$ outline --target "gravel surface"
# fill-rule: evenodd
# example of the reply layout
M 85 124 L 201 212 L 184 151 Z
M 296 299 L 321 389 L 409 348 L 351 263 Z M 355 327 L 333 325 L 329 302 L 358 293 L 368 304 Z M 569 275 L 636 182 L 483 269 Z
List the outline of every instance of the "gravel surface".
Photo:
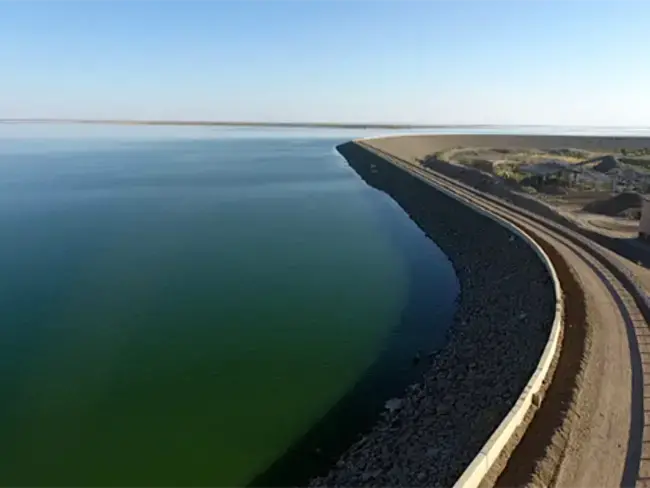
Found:
M 486 217 L 482 216 L 354 144 L 348 144 L 338 148 L 350 164 L 367 183 L 389 194 L 436 243 L 452 261 L 462 287 L 457 310 L 446 347 L 426 358 L 430 366 L 421 382 L 410 387 L 399 401 L 392 401 L 378 425 L 349 449 L 326 476 L 312 480 L 310 486 L 450 486 L 462 472 L 514 404 L 535 368 L 548 338 L 555 310 L 555 300 L 551 278 L 534 251 L 520 239 Z

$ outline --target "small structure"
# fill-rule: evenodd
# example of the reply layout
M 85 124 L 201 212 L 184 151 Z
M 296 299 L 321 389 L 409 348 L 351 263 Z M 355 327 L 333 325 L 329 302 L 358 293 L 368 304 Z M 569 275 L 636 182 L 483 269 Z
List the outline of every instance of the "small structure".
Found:
M 589 187 L 596 189 L 612 188 L 612 177 L 589 168 L 556 160 L 546 160 L 538 163 L 522 165 L 519 170 L 526 175 L 529 182 L 538 187 L 548 183 L 562 183 L 568 187 L 577 186 L 582 188 Z
M 520 171 L 526 173 L 537 176 L 544 176 L 555 175 L 567 171 L 572 171 L 571 165 L 563 161 L 555 160 L 544 160 L 535 163 L 523 164 L 519 167 Z
M 641 213 L 641 217 L 639 225 L 639 238 L 643 240 L 650 241 L 650 198 L 647 196 L 643 196 L 643 199 Z
M 609 175 L 585 168 L 577 171 L 574 175 L 573 182 L 582 188 L 589 187 L 602 190 L 604 189 L 611 190 L 613 183 L 613 179 Z
M 581 171 L 562 161 L 552 160 L 545 160 L 537 163 L 521 165 L 518 169 L 521 173 L 525 174 L 531 183 L 535 186 L 539 186 L 552 181 L 561 181 L 569 184 L 576 183 L 578 175 Z

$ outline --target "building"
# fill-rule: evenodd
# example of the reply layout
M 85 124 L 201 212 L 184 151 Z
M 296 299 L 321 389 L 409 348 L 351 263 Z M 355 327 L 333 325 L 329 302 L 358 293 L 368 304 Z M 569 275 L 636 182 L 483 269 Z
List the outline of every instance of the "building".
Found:
M 526 180 L 533 186 L 541 186 L 547 183 L 560 181 L 570 185 L 576 182 L 579 171 L 567 163 L 562 161 L 548 160 L 532 164 L 526 164 L 519 166 L 518 170 L 526 176 Z
M 525 175 L 528 182 L 534 186 L 541 186 L 548 183 L 562 183 L 568 187 L 592 188 L 600 190 L 612 188 L 612 177 L 589 168 L 556 160 L 547 160 L 534 164 L 521 165 L 520 170 Z

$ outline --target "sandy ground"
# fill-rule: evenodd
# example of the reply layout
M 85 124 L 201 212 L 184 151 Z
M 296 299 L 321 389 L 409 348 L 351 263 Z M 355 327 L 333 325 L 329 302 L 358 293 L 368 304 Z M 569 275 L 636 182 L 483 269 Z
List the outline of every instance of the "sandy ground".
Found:
M 577 414 L 565 451 L 555 478 L 555 486 L 589 487 L 596 486 L 620 486 L 625 468 L 632 409 L 631 375 L 632 371 L 625 319 L 612 296 L 601 279 L 585 260 L 565 245 L 557 245 L 556 249 L 570 264 L 585 295 L 586 317 L 589 328 L 593 331 L 590 352 L 586 359 L 586 366 L 580 392 L 573 408 Z
M 646 413 L 643 409 L 644 398 L 650 399 L 650 338 L 648 326 L 632 298 L 616 279 L 588 252 L 547 228 L 511 212 L 509 219 L 544 238 L 569 268 L 584 297 L 582 324 L 569 320 L 565 326 L 565 332 L 574 327 L 584 327 L 587 332 L 584 336 L 589 343 L 575 370 L 562 369 L 562 354 L 546 398 L 497 481 L 498 486 L 520 485 L 569 487 L 618 486 L 650 486 L 650 428 L 644 427 L 650 420 L 650 410 Z M 511 143 L 516 146 L 597 148 L 650 147 L 650 140 L 644 139 L 558 137 L 475 136 L 420 136 L 416 142 L 409 139 L 372 141 L 367 144 L 412 161 L 446 146 L 477 145 L 504 147 Z M 567 382 L 571 375 L 576 378 L 574 394 L 556 410 L 544 406 L 553 404 L 552 390 L 555 384 Z M 616 256 L 624 264 L 650 282 L 647 270 Z M 542 455 L 533 455 L 535 441 L 551 436 Z M 547 432 L 554 419 L 561 419 L 552 433 Z M 567 353 L 564 339 L 562 351 Z
M 631 221 L 620 218 L 616 218 L 576 211 L 575 209 L 556 206 L 557 212 L 561 215 L 574 222 L 581 227 L 610 237 L 630 240 L 630 244 L 650 252 L 650 247 L 645 243 L 636 241 L 638 230 L 638 221 Z M 613 253 L 609 253 L 613 258 L 617 260 L 635 274 L 648 293 L 650 294 L 650 269 L 649 269 L 623 257 Z
M 639 221 L 618 217 L 614 217 L 587 212 L 581 208 L 590 200 L 584 199 L 573 203 L 569 198 L 564 199 L 544 200 L 539 198 L 537 199 L 550 206 L 558 213 L 582 227 L 599 233 L 606 236 L 625 239 L 635 239 L 638 234 Z

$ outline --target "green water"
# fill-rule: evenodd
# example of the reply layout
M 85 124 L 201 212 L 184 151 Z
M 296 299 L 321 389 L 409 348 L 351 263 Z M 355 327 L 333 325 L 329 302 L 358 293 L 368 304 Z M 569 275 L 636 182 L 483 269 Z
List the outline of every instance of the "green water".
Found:
M 441 344 L 458 288 L 449 261 L 386 196 L 368 188 L 332 149 L 342 138 L 255 134 L 237 138 L 229 133 L 202 133 L 183 138 L 112 137 L 51 139 L 3 137 L 0 129 L 0 447 L 0 485 L 243 486 L 275 461 L 346 393 L 400 333 L 403 310 L 415 299 L 425 336 L 407 338 L 397 359 L 413 353 L 418 343 Z

